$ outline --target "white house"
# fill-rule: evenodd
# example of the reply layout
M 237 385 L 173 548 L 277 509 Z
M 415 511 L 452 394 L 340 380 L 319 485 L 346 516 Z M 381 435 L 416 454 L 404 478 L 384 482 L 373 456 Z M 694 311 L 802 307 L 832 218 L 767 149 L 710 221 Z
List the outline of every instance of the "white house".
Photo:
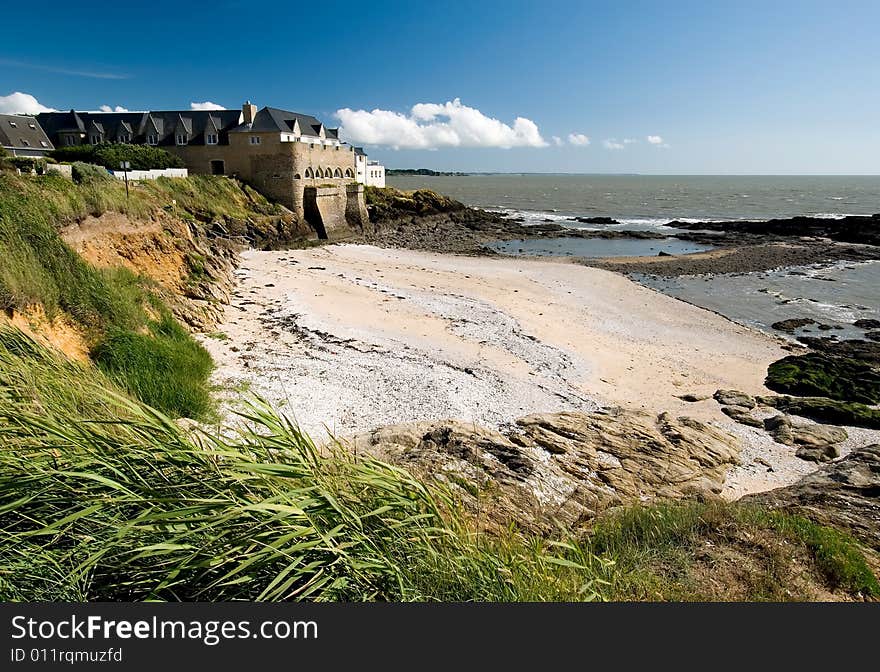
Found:
M 385 187 L 385 167 L 377 161 L 369 161 L 362 147 L 355 147 L 356 171 L 356 181 L 366 186 Z

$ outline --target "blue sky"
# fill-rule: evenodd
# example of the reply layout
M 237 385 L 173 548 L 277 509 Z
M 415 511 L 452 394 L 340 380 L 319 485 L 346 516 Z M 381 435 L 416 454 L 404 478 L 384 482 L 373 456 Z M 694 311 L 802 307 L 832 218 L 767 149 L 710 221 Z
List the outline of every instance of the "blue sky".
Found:
M 258 103 L 315 114 L 331 126 L 341 125 L 357 142 L 373 141 L 369 153 L 391 167 L 421 167 L 465 171 L 879 174 L 880 164 L 880 2 L 750 2 L 494 2 L 354 2 L 285 3 L 152 1 L 145 4 L 43 2 L 38 7 L 17 2 L 3 10 L 8 30 L 0 47 L 0 97 L 22 91 L 52 109 L 96 109 L 102 105 L 132 109 L 187 109 L 192 102 L 210 101 L 231 108 L 248 98 Z

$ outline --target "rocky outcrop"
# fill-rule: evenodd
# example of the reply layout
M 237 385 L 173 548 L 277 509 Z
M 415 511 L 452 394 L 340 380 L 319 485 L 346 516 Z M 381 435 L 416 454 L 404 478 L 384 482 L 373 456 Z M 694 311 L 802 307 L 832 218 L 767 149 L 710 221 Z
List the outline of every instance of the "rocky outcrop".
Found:
M 524 527 L 550 527 L 557 523 L 569 525 L 591 518 L 609 507 L 659 498 L 710 497 L 720 492 L 727 468 L 737 463 L 739 444 L 732 436 L 688 417 L 674 418 L 665 413 L 656 416 L 617 408 L 606 412 L 572 412 L 532 415 L 517 420 L 514 426 L 504 433 L 453 420 L 408 423 L 381 428 L 351 440 L 354 451 L 370 454 L 450 485 L 469 509 L 480 513 L 480 517 L 502 525 L 512 520 Z
M 869 216 L 851 216 L 840 218 L 807 217 L 802 216 L 785 219 L 773 219 L 765 221 L 740 221 L 690 222 L 674 221 L 665 225 L 677 229 L 732 232 L 740 234 L 771 235 L 782 237 L 822 237 L 842 242 L 875 245 L 880 245 L 880 213 Z
M 839 457 L 839 451 L 837 445 L 849 438 L 846 430 L 840 427 L 817 424 L 794 423 L 790 417 L 783 415 L 776 415 L 764 420 L 764 427 L 777 443 L 790 446 L 798 446 L 796 456 L 802 459 L 819 462 L 826 462 Z
M 745 393 L 735 390 L 717 390 L 713 396 L 718 403 L 725 406 L 741 407 L 747 409 L 754 409 L 756 404 L 755 398 Z
M 823 524 L 846 530 L 876 550 L 880 550 L 880 445 L 874 444 L 854 450 L 841 460 L 825 465 L 793 485 L 743 498 L 742 502 L 751 502 L 802 515 Z

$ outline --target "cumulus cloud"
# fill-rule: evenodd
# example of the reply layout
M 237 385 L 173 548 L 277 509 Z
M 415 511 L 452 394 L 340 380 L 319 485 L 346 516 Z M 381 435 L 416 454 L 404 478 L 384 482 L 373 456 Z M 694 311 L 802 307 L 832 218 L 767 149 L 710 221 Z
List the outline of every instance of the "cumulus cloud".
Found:
M 206 101 L 202 102 L 191 102 L 190 105 L 191 110 L 223 110 L 227 109 L 223 106 L 210 101 Z
M 43 112 L 50 112 L 55 110 L 40 104 L 36 98 L 32 95 L 20 92 L 14 92 L 6 96 L 0 96 L 0 113 L 5 114 L 25 114 L 34 115 Z
M 670 145 L 664 141 L 662 137 L 657 135 L 647 135 L 647 141 L 651 144 L 658 147 L 663 148 L 669 148 Z
M 570 133 L 568 136 L 568 142 L 573 145 L 578 146 L 585 146 L 590 144 L 590 138 L 584 134 L 578 133 Z
M 99 109 L 102 112 L 130 112 L 127 108 L 118 105 L 114 107 L 107 105 L 101 105 Z
M 625 145 L 619 142 L 613 138 L 603 140 L 603 145 L 606 149 L 613 150 L 620 150 L 624 149 Z
M 552 143 L 556 146 L 561 146 L 563 145 L 563 141 L 561 137 L 557 136 L 552 136 L 551 141 L 552 139 Z
M 624 145 L 634 144 L 634 143 L 638 142 L 637 139 L 631 138 L 624 138 L 622 142 L 623 142 Z
M 370 111 L 345 108 L 336 111 L 336 117 L 341 121 L 341 133 L 349 141 L 372 145 L 383 145 L 398 149 L 435 149 L 443 147 L 543 147 L 548 145 L 540 133 L 536 124 L 527 118 L 517 117 L 511 125 L 485 115 L 477 109 L 464 105 L 457 99 L 443 103 L 420 103 L 413 106 L 408 114 L 378 109 Z

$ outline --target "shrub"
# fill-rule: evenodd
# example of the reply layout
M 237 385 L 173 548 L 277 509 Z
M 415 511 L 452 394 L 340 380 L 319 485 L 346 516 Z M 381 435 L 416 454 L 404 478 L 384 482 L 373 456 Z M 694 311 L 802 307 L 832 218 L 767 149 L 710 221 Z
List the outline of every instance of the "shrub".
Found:
M 87 145 L 59 148 L 52 152 L 52 157 L 60 161 L 79 161 L 101 165 L 110 170 L 119 170 L 121 162 L 126 161 L 130 163 L 132 170 L 141 170 L 175 168 L 181 168 L 185 166 L 184 162 L 179 157 L 160 148 L 143 145 L 123 144 L 100 144 L 98 145 Z
M 72 176 L 74 181 L 78 183 L 97 181 L 104 181 L 113 179 L 106 170 L 102 167 L 89 163 L 79 161 L 72 163 Z
M 47 163 L 45 159 L 34 157 L 12 157 L 7 160 L 13 167 L 17 168 L 23 173 L 35 172 L 38 174 L 44 174 L 46 171 L 46 167 Z
M 151 324 L 147 333 L 140 333 L 127 329 L 114 329 L 92 354 L 99 368 L 138 399 L 170 415 L 193 418 L 203 418 L 209 414 L 213 406 L 207 382 L 213 363 L 208 352 L 189 335 L 167 312 L 158 322 Z

